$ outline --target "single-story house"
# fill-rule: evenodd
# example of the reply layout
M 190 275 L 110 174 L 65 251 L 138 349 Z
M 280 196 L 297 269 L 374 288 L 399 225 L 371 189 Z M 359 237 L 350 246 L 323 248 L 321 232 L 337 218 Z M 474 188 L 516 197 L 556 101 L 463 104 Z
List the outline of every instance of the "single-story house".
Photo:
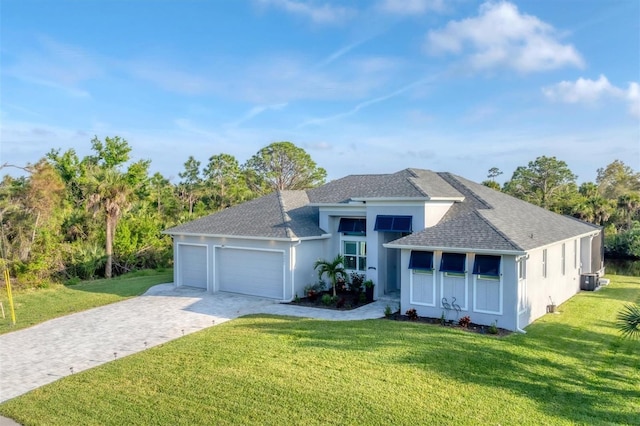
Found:
M 401 312 L 414 307 L 420 316 L 440 317 L 444 311 L 451 318 L 468 315 L 474 323 L 490 325 L 496 321 L 499 327 L 518 331 L 547 312 L 547 306 L 564 302 L 579 291 L 581 274 L 603 271 L 602 228 L 572 218 L 559 215 L 455 175 L 418 169 L 406 169 L 393 174 L 351 175 L 309 190 L 279 191 L 167 230 L 174 240 L 174 281 L 176 286 L 202 287 L 211 292 L 231 292 L 289 301 L 304 292 L 304 287 L 317 281 L 314 262 L 319 259 L 333 259 L 337 253 L 344 256 L 346 270 L 364 274 L 375 283 L 375 297 L 400 293 Z

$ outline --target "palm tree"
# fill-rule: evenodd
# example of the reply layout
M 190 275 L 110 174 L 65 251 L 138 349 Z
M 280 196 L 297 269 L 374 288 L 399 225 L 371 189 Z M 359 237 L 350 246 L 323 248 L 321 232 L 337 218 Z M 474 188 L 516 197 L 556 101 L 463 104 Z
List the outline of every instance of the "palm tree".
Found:
M 317 260 L 314 264 L 314 269 L 318 270 L 318 275 L 320 280 L 326 274 L 328 279 L 329 279 L 333 288 L 333 295 L 336 296 L 336 286 L 338 278 L 346 276 L 346 272 L 344 268 L 344 259 L 342 255 L 338 255 L 331 261 L 321 259 Z
M 93 210 L 94 215 L 103 214 L 106 221 L 106 229 L 105 248 L 106 254 L 105 277 L 112 278 L 113 250 L 113 242 L 118 221 L 122 215 L 130 206 L 130 199 L 134 189 L 126 174 L 112 168 L 94 170 L 91 179 L 91 193 L 88 198 L 87 207 Z
M 640 338 L 640 305 L 628 304 L 624 308 L 617 316 L 617 326 L 624 337 L 635 338 Z
M 640 211 L 640 196 L 636 193 L 628 193 L 618 197 L 617 204 L 619 208 L 623 210 L 627 219 L 627 229 L 631 229 L 633 217 Z

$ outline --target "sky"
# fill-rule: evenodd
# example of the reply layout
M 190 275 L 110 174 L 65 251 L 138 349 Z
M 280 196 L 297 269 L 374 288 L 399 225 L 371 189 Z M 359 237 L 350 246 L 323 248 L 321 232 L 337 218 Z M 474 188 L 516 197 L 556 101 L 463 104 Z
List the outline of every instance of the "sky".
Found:
M 278 141 L 290 141 L 304 149 L 332 180 L 351 174 L 392 173 L 409 167 L 454 173 L 479 182 L 487 178 L 487 170 L 495 166 L 505 173 L 498 180 L 508 180 L 515 169 L 543 155 L 564 160 L 581 182 L 595 180 L 596 170 L 618 159 L 640 172 L 640 2 L 636 0 L 542 0 L 520 1 L 414 0 L 329 1 L 325 0 L 109 0 L 0 0 L 0 164 L 24 165 L 36 162 L 53 149 L 74 149 L 80 157 L 90 154 L 92 137 L 121 136 L 132 146 L 132 160 L 151 159 L 150 173 L 159 172 L 176 183 L 190 154 L 205 166 L 212 155 L 231 154 L 242 164 L 263 147 Z M 0 173 L 18 175 L 21 170 L 5 167 Z

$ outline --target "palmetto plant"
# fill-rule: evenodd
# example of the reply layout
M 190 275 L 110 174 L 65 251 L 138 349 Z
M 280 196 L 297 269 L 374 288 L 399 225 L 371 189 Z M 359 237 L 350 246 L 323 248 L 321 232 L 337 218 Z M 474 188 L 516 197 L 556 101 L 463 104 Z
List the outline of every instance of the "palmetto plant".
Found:
M 617 314 L 617 326 L 623 337 L 634 338 L 640 338 L 640 306 L 635 304 L 628 304 Z
M 333 288 L 333 295 L 336 296 L 336 284 L 339 277 L 346 277 L 346 272 L 344 268 L 344 259 L 342 255 L 338 255 L 331 261 L 321 259 L 317 260 L 314 264 L 314 269 L 318 270 L 318 275 L 320 279 L 326 274 L 328 279 L 329 279 Z

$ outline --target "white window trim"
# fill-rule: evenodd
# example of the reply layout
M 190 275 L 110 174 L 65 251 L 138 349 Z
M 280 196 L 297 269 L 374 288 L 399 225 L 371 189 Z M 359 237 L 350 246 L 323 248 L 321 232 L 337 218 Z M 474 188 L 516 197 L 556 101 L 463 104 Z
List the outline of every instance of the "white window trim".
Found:
M 468 275 L 469 275 L 466 271 L 464 274 L 464 295 L 465 293 L 464 307 L 456 300 L 456 304 L 460 305 L 461 311 L 468 311 Z M 445 272 L 440 272 L 440 293 L 441 297 L 439 303 L 439 307 L 443 309 L 442 302 L 442 296 L 444 293 L 444 284 Z M 468 255 L 466 261 L 468 263 Z
M 431 307 L 436 307 L 436 273 L 432 270 L 428 272 L 419 270 L 411 270 L 410 279 L 410 304 L 415 305 Z M 432 277 L 432 299 L 435 303 L 430 304 L 422 302 L 418 302 L 414 301 L 413 294 L 413 280 L 414 274 L 419 274 L 426 275 L 430 274 Z
M 517 276 L 518 280 L 526 280 L 527 276 L 527 267 L 526 258 L 523 257 L 518 260 L 516 265 L 517 271 Z M 522 276 L 520 276 L 520 270 L 522 270 Z
M 548 259 L 548 256 L 547 249 L 545 248 L 542 253 L 542 264 L 543 272 L 542 276 L 546 279 L 547 277 L 548 267 L 547 263 Z
M 574 270 L 579 268 L 578 260 L 578 241 L 576 238 L 574 241 Z
M 503 287 L 502 264 L 503 262 L 501 258 L 501 269 L 499 277 L 499 280 L 492 280 L 484 279 L 484 281 L 490 281 L 499 282 L 499 311 L 482 310 L 477 308 L 477 287 L 478 275 L 474 274 L 473 289 L 473 312 L 489 314 L 503 315 Z
M 561 271 L 563 276 L 567 275 L 566 274 L 566 243 L 562 243 L 561 250 L 561 256 L 562 260 Z
M 353 236 L 341 234 L 340 241 L 340 254 L 343 256 L 347 256 L 344 252 L 344 241 L 351 242 L 365 242 L 365 250 L 369 251 L 368 250 L 367 245 L 367 236 Z M 364 271 L 357 269 L 347 269 L 345 264 L 345 271 L 349 274 L 353 272 L 362 274 L 366 274 L 366 268 Z M 368 267 L 368 252 L 364 257 Z M 357 255 L 358 258 L 362 256 Z

